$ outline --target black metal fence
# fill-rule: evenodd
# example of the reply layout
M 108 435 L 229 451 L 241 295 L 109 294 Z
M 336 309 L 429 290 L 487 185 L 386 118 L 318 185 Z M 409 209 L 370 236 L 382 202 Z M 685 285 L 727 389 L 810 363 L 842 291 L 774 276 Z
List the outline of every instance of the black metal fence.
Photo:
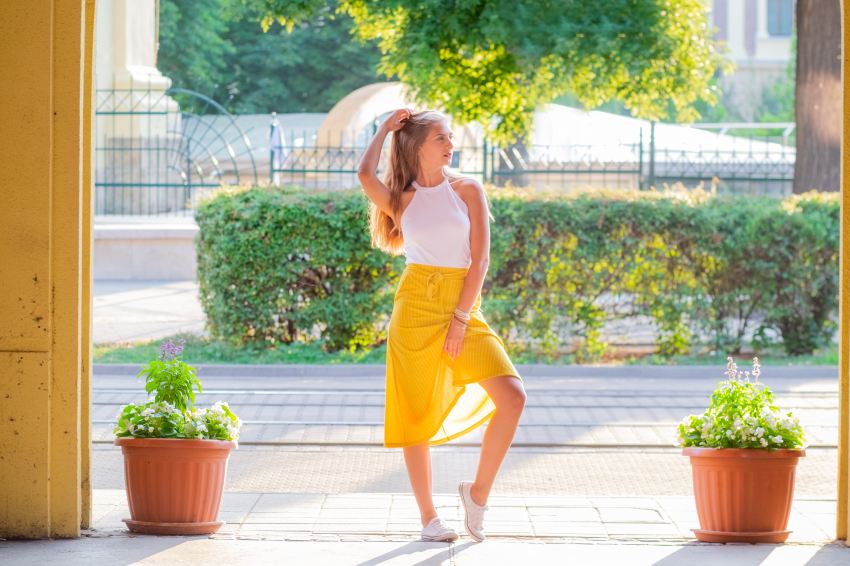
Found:
M 215 101 L 199 93 L 177 88 L 165 90 L 113 89 L 96 91 L 95 122 L 95 215 L 190 215 L 192 205 L 203 191 L 218 187 L 223 183 L 255 183 L 259 181 L 252 144 L 233 117 Z
M 225 184 L 293 184 L 323 190 L 357 187 L 356 169 L 371 132 L 339 137 L 358 141 L 335 146 L 318 144 L 315 130 L 282 129 L 275 114 L 266 119 L 259 115 L 250 127 L 244 130 L 245 117 L 231 116 L 220 104 L 198 93 L 176 88 L 165 90 L 98 90 L 95 133 L 96 143 L 95 214 L 132 215 L 191 215 L 194 202 L 205 192 Z M 791 193 L 795 151 L 788 141 L 794 124 L 765 125 L 741 124 L 706 124 L 703 128 L 721 130 L 698 146 L 684 144 L 679 150 L 668 140 L 662 148 L 657 141 L 655 124 L 640 130 L 634 141 L 600 144 L 532 144 L 500 147 L 485 143 L 456 147 L 451 166 L 460 172 L 496 186 L 532 187 L 549 191 L 567 191 L 582 187 L 645 188 L 681 182 L 687 186 L 714 185 L 718 192 L 767 194 L 781 196 Z M 760 128 L 758 136 L 724 136 L 731 125 L 740 130 Z M 384 151 L 379 171 L 383 170 L 388 151 Z
M 499 186 L 533 187 L 539 189 L 557 191 L 583 187 L 638 188 L 660 187 L 680 182 L 689 187 L 702 183 L 707 187 L 714 185 L 719 193 L 783 195 L 790 194 L 792 188 L 795 148 L 783 146 L 767 138 L 752 138 L 760 147 L 749 150 L 712 148 L 694 149 L 653 149 L 640 142 L 607 147 L 574 145 L 568 146 L 542 145 L 502 148 L 486 144 L 455 148 L 452 165 L 463 174 L 476 176 L 483 182 Z M 276 185 L 291 184 L 320 189 L 347 188 L 357 186 L 356 169 L 364 147 L 288 147 L 280 145 L 270 147 L 270 181 Z M 382 156 L 379 172 L 385 168 L 386 150 Z M 770 151 L 763 150 L 765 145 L 773 146 Z

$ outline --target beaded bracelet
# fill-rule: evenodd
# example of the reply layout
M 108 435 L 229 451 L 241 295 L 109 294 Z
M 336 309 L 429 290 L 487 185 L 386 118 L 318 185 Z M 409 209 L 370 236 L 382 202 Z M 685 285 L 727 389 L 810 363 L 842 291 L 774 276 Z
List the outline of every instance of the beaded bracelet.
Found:
M 464 311 L 458 307 L 454 310 L 453 314 L 458 318 L 463 321 L 469 321 L 471 317 L 471 316 L 468 312 Z

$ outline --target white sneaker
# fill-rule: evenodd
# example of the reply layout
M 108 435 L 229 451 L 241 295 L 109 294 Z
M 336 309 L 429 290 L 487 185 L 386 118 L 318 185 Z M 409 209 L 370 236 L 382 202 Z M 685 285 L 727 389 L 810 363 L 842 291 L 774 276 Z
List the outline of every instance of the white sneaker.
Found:
M 459 493 L 465 510 L 465 526 L 467 531 L 473 539 L 479 542 L 483 541 L 486 537 L 483 531 L 483 522 L 484 512 L 489 509 L 488 505 L 481 506 L 474 502 L 471 496 L 470 490 L 473 482 L 461 481 L 458 486 Z
M 458 539 L 458 533 L 444 523 L 440 517 L 435 517 L 423 528 L 421 541 L 453 541 Z

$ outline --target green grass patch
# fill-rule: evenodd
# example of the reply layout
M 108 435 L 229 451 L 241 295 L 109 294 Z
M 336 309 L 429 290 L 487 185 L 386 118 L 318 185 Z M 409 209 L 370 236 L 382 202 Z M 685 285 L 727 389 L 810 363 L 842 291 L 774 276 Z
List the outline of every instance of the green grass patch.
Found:
M 818 350 L 813 355 L 788 356 L 779 348 L 773 351 L 762 352 L 758 355 L 760 363 L 764 366 L 831 365 L 838 366 L 838 353 L 837 346 L 833 345 L 832 347 Z M 639 358 L 635 357 L 624 360 L 624 364 L 641 365 L 714 365 L 725 368 L 727 355 L 682 355 L 667 359 L 657 355 L 652 354 Z M 746 369 L 750 367 L 751 358 L 756 354 L 748 352 L 744 354 L 733 356 L 738 364 Z
M 276 349 L 259 350 L 245 347 L 239 348 L 188 333 L 181 333 L 168 337 L 175 342 L 182 338 L 186 340 L 182 360 L 192 364 L 384 364 L 386 359 L 386 345 L 367 351 L 342 351 L 334 353 L 323 352 L 319 343 L 283 345 Z M 94 363 L 104 363 L 143 364 L 159 356 L 159 346 L 166 338 L 150 341 L 115 344 L 99 344 L 94 347 Z M 667 358 L 656 354 L 636 355 L 617 355 L 616 348 L 602 363 L 606 365 L 715 365 L 721 368 L 725 367 L 727 355 L 680 355 Z M 812 355 L 794 357 L 785 355 L 781 347 L 760 353 L 759 357 L 762 365 L 838 365 L 838 352 L 836 344 L 816 352 Z M 574 362 L 571 354 L 543 355 L 526 348 L 508 346 L 508 352 L 514 364 L 538 364 L 569 365 Z M 751 359 L 752 354 L 746 353 L 735 358 L 744 361 Z

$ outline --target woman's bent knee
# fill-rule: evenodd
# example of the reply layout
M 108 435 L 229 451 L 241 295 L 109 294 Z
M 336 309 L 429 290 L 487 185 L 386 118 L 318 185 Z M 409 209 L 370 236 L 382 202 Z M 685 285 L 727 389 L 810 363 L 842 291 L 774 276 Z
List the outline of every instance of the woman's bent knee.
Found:
M 511 389 L 509 394 L 504 396 L 503 403 L 504 407 L 503 408 L 512 412 L 519 413 L 523 411 L 527 398 L 526 393 L 521 383 L 514 383 L 514 385 Z M 517 378 L 513 378 L 512 381 L 517 382 Z
M 524 407 L 526 399 L 526 395 L 521 380 L 512 375 L 506 375 L 487 379 L 480 382 L 492 399 L 497 409 L 503 412 L 518 413 L 522 411 Z
M 511 403 L 512 409 L 518 413 L 523 411 L 527 398 L 527 396 L 523 390 L 519 390 L 519 391 L 511 396 Z

